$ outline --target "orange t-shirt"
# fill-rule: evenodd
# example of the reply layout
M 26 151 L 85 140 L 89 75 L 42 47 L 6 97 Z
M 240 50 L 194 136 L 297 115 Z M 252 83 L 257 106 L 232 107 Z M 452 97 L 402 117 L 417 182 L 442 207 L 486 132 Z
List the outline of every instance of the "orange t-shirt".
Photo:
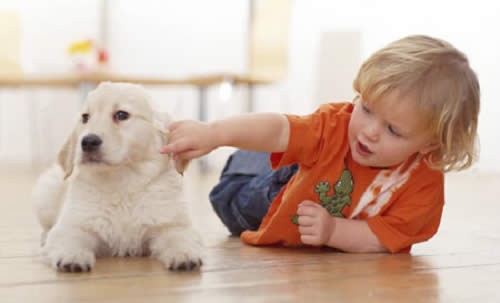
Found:
M 348 142 L 348 127 L 353 107 L 351 103 L 333 103 L 322 105 L 314 114 L 303 116 L 287 115 L 290 125 L 290 137 L 287 150 L 282 153 L 272 153 L 270 159 L 273 169 L 299 162 L 299 170 L 284 187 L 272 203 L 258 230 L 242 232 L 241 238 L 243 242 L 254 245 L 281 244 L 288 245 L 301 245 L 300 234 L 294 220 L 298 205 L 305 200 L 316 201 L 329 210 L 330 214 L 341 217 L 366 220 L 370 228 L 384 246 L 392 252 L 409 252 L 412 244 L 428 240 L 437 232 L 444 204 L 444 178 L 443 173 L 429 168 L 421 156 L 415 155 L 402 164 L 389 168 L 374 168 L 359 165 L 352 159 Z

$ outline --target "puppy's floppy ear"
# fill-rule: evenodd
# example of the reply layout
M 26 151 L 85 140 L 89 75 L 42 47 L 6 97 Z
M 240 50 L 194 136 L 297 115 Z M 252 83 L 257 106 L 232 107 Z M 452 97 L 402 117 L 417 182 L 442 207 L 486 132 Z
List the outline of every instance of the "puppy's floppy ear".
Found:
M 163 142 L 163 145 L 166 145 L 168 142 L 168 127 L 173 120 L 173 119 L 169 114 L 164 112 L 160 113 L 155 112 L 153 118 L 153 125 L 159 132 Z M 190 161 L 191 160 L 175 160 L 175 167 L 177 172 L 182 175 L 186 169 Z
M 190 160 L 175 160 L 175 166 L 176 170 L 179 174 L 183 175 L 183 174 L 187 167 L 190 162 Z
M 72 173 L 74 166 L 74 161 L 76 149 L 76 145 L 78 137 L 77 129 L 78 125 L 77 123 L 73 130 L 66 140 L 58 154 L 57 163 L 62 167 L 65 174 L 64 179 L 67 179 Z

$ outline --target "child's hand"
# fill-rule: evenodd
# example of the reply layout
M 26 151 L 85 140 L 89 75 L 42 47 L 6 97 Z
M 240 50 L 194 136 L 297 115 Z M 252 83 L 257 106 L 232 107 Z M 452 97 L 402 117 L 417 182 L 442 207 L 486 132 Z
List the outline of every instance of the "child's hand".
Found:
M 336 226 L 335 218 L 330 215 L 327 210 L 317 203 L 306 200 L 299 204 L 297 212 L 298 216 L 299 231 L 301 235 L 301 241 L 306 244 L 317 246 L 326 245 L 334 231 Z
M 175 160 L 188 160 L 202 156 L 210 152 L 217 147 L 216 143 L 216 135 L 211 129 L 209 123 L 192 120 L 174 121 L 169 127 L 168 144 L 161 149 L 159 153 L 172 153 Z

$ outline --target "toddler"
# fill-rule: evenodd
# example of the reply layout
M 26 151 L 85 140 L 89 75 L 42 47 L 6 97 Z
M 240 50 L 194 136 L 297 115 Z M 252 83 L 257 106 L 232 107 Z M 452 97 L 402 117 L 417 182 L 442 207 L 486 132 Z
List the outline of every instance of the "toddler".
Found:
M 409 252 L 413 244 L 430 239 L 438 230 L 444 203 L 444 172 L 468 168 L 474 161 L 480 99 L 478 81 L 464 54 L 445 41 L 422 35 L 415 35 L 398 40 L 376 52 L 363 63 L 353 83 L 357 95 L 352 102 L 323 104 L 312 114 L 302 116 L 276 113 L 251 113 L 213 122 L 179 121 L 171 124 L 168 144 L 160 151 L 181 159 L 190 159 L 202 156 L 221 146 L 231 146 L 255 152 L 238 151 L 228 160 L 220 181 L 209 196 L 218 215 L 233 234 L 240 234 L 243 242 L 254 245 L 282 244 L 289 246 L 303 245 L 328 246 L 348 252 Z

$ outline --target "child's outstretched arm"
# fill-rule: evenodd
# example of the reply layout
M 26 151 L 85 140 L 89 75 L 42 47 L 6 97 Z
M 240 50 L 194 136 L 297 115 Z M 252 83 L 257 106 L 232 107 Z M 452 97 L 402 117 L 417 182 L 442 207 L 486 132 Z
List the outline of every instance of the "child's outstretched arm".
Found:
M 222 120 L 218 120 L 210 122 L 204 122 L 192 120 L 177 121 L 172 123 L 169 128 L 168 144 L 159 151 L 162 153 L 173 153 L 175 159 L 186 160 L 200 157 L 221 146 L 230 146 L 254 151 L 277 152 L 285 151 L 288 144 L 290 129 L 288 119 L 283 115 L 275 113 L 252 113 L 250 114 L 245 114 Z

